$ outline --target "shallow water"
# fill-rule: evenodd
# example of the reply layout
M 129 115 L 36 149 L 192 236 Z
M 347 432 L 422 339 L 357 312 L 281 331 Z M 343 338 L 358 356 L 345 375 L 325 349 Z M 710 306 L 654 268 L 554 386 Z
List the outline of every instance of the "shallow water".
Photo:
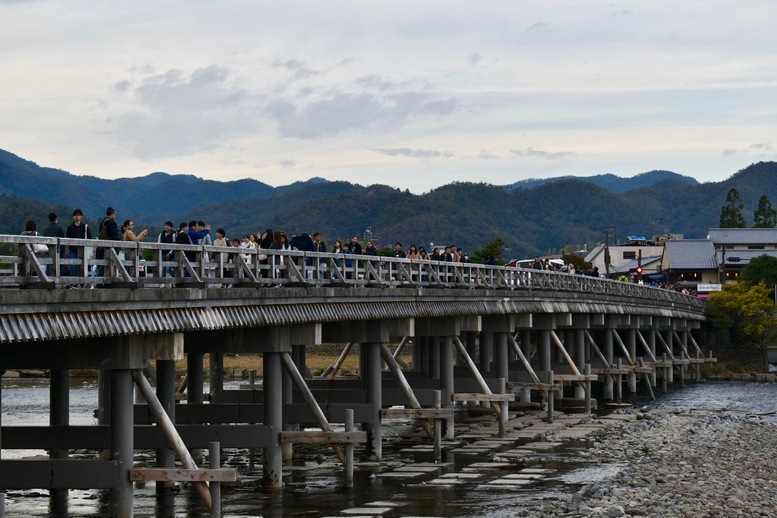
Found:
M 414 428 L 410 422 L 396 421 L 387 426 L 382 464 L 365 462 L 357 449 L 354 488 L 344 487 L 344 473 L 329 449 L 318 447 L 298 447 L 294 464 L 285 467 L 284 490 L 263 491 L 258 483 L 261 472 L 261 455 L 243 450 L 225 450 L 222 454 L 223 465 L 238 469 L 240 485 L 223 487 L 224 516 L 344 516 L 342 510 L 385 502 L 398 506 L 382 516 L 504 517 L 520 515 L 522 509 L 531 509 L 561 493 L 577 491 L 582 485 L 614 475 L 619 466 L 592 466 L 577 454 L 588 445 L 585 441 L 572 442 L 518 459 L 511 459 L 510 474 L 525 468 L 555 469 L 553 475 L 519 489 L 488 486 L 488 482 L 505 475 L 505 469 L 479 469 L 477 479 L 449 487 L 430 485 L 431 476 L 411 479 L 385 478 L 376 475 L 401 465 L 434 464 L 431 452 L 407 452 L 407 446 L 420 442 L 408 437 Z M 630 398 L 635 405 L 653 408 L 704 408 L 756 413 L 777 420 L 777 383 L 729 382 L 689 383 L 685 388 L 673 387 L 654 402 L 641 392 Z M 66 500 L 54 501 L 45 490 L 6 491 L 6 516 L 106 516 L 108 502 L 107 491 L 70 490 Z M 2 420 L 4 425 L 44 425 L 48 423 L 48 380 L 6 380 L 2 383 Z M 167 501 L 157 501 L 154 484 L 135 486 L 135 516 L 209 516 L 190 487 L 182 487 Z M 72 380 L 70 394 L 71 424 L 94 424 L 93 412 L 97 404 L 96 381 Z M 444 461 L 448 463 L 441 473 L 466 474 L 473 463 L 492 462 L 499 452 L 477 454 L 447 453 Z M 41 451 L 2 450 L 3 459 L 46 454 Z M 137 452 L 136 462 L 153 463 L 153 452 Z M 225 387 L 235 388 L 239 381 Z

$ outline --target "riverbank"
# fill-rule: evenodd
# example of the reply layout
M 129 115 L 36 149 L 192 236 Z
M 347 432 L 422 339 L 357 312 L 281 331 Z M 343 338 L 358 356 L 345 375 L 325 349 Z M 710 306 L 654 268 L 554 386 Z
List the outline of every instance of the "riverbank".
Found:
M 525 515 L 534 518 L 551 516 L 560 517 L 596 516 L 617 517 L 645 516 L 658 518 L 670 516 L 703 518 L 777 516 L 777 425 L 763 415 L 713 410 L 684 411 L 659 410 L 638 413 L 638 418 L 614 433 L 610 429 L 594 437 L 594 447 L 579 453 L 602 467 L 619 466 L 620 470 L 613 477 L 589 483 L 575 493 L 544 502 L 540 508 Z

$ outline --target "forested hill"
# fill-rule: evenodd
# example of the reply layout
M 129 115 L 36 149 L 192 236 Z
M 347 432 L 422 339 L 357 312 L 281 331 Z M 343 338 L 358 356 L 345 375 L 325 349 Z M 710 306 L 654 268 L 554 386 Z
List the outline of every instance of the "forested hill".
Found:
M 680 175 L 669 171 L 655 170 L 626 178 L 620 177 L 613 174 L 606 174 L 587 177 L 582 177 L 566 176 L 543 179 L 532 179 L 522 180 L 507 186 L 507 190 L 518 189 L 526 189 L 549 183 L 554 183 L 562 180 L 575 179 L 583 180 L 603 188 L 614 193 L 622 193 L 641 188 L 648 187 L 665 180 L 675 180 L 690 185 L 698 185 L 697 180 L 691 177 Z
M 119 219 L 133 218 L 137 227 L 157 232 L 165 220 L 201 219 L 237 237 L 269 227 L 284 230 L 291 234 L 319 231 L 330 245 L 336 239 L 363 233 L 369 225 L 382 246 L 397 242 L 422 244 L 457 244 L 469 252 L 500 236 L 506 243 L 508 256 L 521 258 L 573 245 L 602 243 L 606 228 L 615 227 L 619 241 L 629 234 L 655 235 L 670 232 L 693 238 L 705 237 L 708 228 L 716 226 L 729 189 L 735 186 L 745 206 L 744 213 L 749 225 L 761 194 L 765 194 L 777 205 L 777 162 L 763 162 L 751 165 L 722 182 L 698 184 L 673 173 L 639 175 L 656 181 L 621 193 L 619 189 L 610 190 L 586 178 L 567 178 L 520 188 L 468 183 L 453 183 L 419 195 L 381 185 L 362 186 L 344 182 L 330 182 L 319 178 L 275 188 L 252 179 L 221 183 L 186 175 L 173 175 L 160 172 L 137 178 L 110 180 L 73 175 L 61 170 L 43 167 L 0 150 L 0 233 L 19 234 L 26 219 L 34 218 L 42 228 L 51 209 L 61 215 L 61 223 L 69 224 L 71 209 L 77 206 L 85 210 L 89 223 L 96 224 L 108 204 L 117 208 Z

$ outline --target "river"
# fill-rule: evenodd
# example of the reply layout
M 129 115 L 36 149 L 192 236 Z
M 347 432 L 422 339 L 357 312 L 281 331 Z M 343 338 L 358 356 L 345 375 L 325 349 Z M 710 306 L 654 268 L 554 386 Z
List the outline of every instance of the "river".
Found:
M 499 452 L 463 453 L 462 440 L 450 447 L 443 464 L 435 466 L 431 452 L 418 446 L 430 441 L 418 438 L 411 422 L 398 421 L 387 425 L 383 463 L 374 463 L 360 457 L 357 449 L 354 488 L 344 487 L 342 471 L 330 450 L 320 447 L 299 447 L 296 460 L 284 469 L 284 489 L 276 492 L 259 489 L 258 482 L 261 471 L 261 455 L 243 450 L 225 450 L 221 457 L 225 466 L 238 469 L 240 484 L 223 487 L 224 516 L 347 516 L 362 506 L 381 516 L 503 517 L 520 515 L 520 510 L 534 508 L 558 493 L 574 492 L 594 477 L 607 477 L 607 467 L 588 465 L 579 453 L 588 446 L 587 440 L 571 441 L 515 461 L 522 470 L 549 470 L 552 474 L 525 487 L 496 489 L 483 481 L 500 475 L 487 466 L 499 456 Z M 637 407 L 690 409 L 703 408 L 758 413 L 777 424 L 777 383 L 733 382 L 690 383 L 684 388 L 675 387 L 652 403 L 642 392 L 630 399 Z M 106 516 L 107 499 L 105 491 L 70 490 L 66 500 L 54 502 L 45 490 L 8 490 L 6 494 L 6 516 Z M 47 379 L 2 379 L 2 422 L 4 426 L 47 424 L 49 391 Z M 180 489 L 166 507 L 160 507 L 152 484 L 135 486 L 135 516 L 208 516 L 192 490 L 186 487 Z M 71 425 L 95 424 L 93 413 L 97 403 L 96 381 L 72 379 L 71 384 Z M 385 472 L 415 467 L 460 478 L 457 484 L 437 485 L 428 477 L 388 477 Z M 18 458 L 45 454 L 44 451 L 2 450 L 2 458 Z M 137 452 L 135 461 L 153 464 L 152 452 Z M 470 431 L 482 426 L 474 417 Z

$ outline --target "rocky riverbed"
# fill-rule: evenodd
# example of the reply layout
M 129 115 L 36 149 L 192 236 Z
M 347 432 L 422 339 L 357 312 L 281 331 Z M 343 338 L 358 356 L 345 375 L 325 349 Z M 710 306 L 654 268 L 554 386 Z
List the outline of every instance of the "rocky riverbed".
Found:
M 638 419 L 627 423 L 616 434 L 611 430 L 603 431 L 595 440 L 593 447 L 579 453 L 602 466 L 620 466 L 619 471 L 611 477 L 588 484 L 574 494 L 558 496 L 525 515 L 533 517 L 561 516 L 650 517 L 691 517 L 700 518 L 777 516 L 777 426 L 760 415 L 726 411 L 663 411 L 638 412 Z

